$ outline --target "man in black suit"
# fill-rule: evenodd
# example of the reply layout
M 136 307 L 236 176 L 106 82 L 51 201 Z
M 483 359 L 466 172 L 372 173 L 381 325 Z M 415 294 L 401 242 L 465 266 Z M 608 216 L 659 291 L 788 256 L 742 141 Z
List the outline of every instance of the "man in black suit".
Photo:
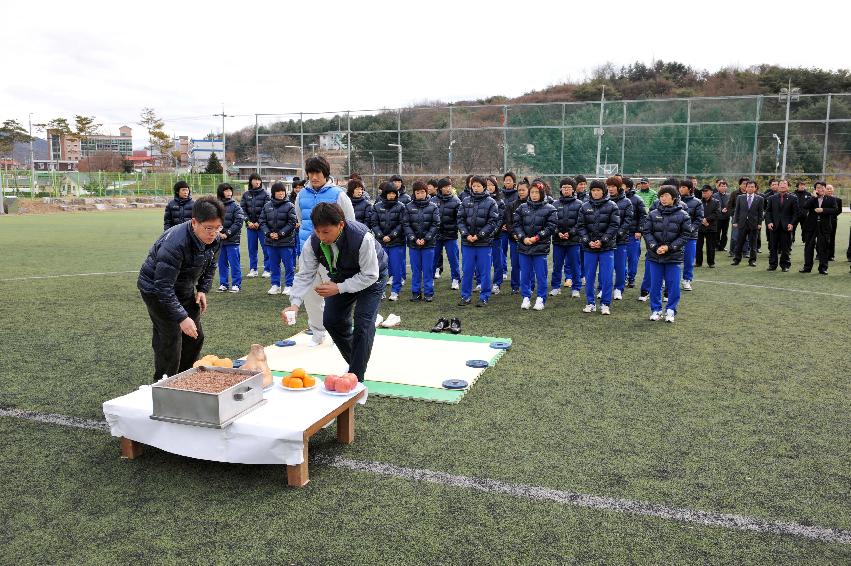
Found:
M 728 209 L 728 204 L 730 197 L 730 193 L 728 193 L 728 182 L 724 179 L 720 179 L 716 181 L 716 192 L 712 197 L 719 201 L 720 209 L 720 215 L 718 221 L 718 233 L 717 251 L 725 251 L 728 239 L 728 232 L 730 220 L 730 213 Z
M 715 268 L 715 248 L 718 239 L 717 234 L 717 230 L 718 220 L 721 214 L 719 201 L 713 197 L 712 187 L 708 184 L 702 186 L 701 195 L 701 202 L 703 206 L 703 212 L 704 216 L 699 225 L 695 266 L 700 268 L 703 264 L 703 255 L 704 243 L 706 248 L 706 260 L 709 268 Z
M 768 271 L 775 271 L 778 266 L 778 254 L 779 256 L 779 264 L 783 272 L 788 272 L 791 266 L 790 255 L 792 231 L 794 227 L 794 223 L 799 213 L 797 198 L 788 192 L 788 184 L 787 180 L 780 180 L 777 193 L 769 197 L 766 206 L 765 218 L 770 250 Z
M 746 185 L 746 194 L 737 196 L 732 225 L 737 231 L 737 238 L 734 259 L 731 265 L 737 265 L 741 262 L 744 245 L 747 241 L 750 247 L 748 266 L 756 267 L 757 249 L 757 241 L 764 215 L 764 201 L 762 197 L 756 194 L 757 186 L 755 181 L 749 180 Z
M 799 224 L 802 224 L 802 229 L 801 238 L 804 243 L 806 241 L 805 226 L 804 228 L 807 211 L 805 205 L 812 196 L 806 189 L 805 183 L 799 180 L 794 194 L 798 201 L 799 209 L 799 215 L 794 224 L 792 236 L 792 242 L 794 243 L 796 239 L 796 231 Z
M 816 195 L 808 201 L 805 207 L 807 211 L 805 230 L 807 237 L 805 248 L 805 254 L 804 265 L 800 272 L 805 273 L 811 272 L 813 264 L 813 253 L 815 249 L 819 263 L 818 272 L 823 275 L 827 275 L 829 256 L 828 244 L 831 233 L 832 217 L 836 209 L 836 202 L 834 198 L 826 195 L 826 183 L 822 181 L 817 181 L 814 186 Z
M 826 195 L 833 198 L 836 202 L 836 209 L 831 220 L 831 233 L 829 245 L 829 261 L 834 261 L 835 251 L 835 244 L 838 220 L 842 212 L 843 203 L 841 198 L 834 195 L 834 187 L 829 184 L 826 187 Z

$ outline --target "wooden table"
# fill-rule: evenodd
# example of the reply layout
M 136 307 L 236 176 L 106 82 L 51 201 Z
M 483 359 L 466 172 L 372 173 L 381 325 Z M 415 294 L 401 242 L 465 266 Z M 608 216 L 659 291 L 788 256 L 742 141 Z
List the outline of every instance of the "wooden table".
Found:
M 304 431 L 304 459 L 301 464 L 293 465 L 287 465 L 287 485 L 294 487 L 304 487 L 309 481 L 308 462 L 309 442 L 311 436 L 336 419 L 337 425 L 337 441 L 343 444 L 350 444 L 354 441 L 355 435 L 354 416 L 356 403 L 365 395 L 365 391 L 361 391 L 347 400 L 337 408 L 315 422 Z M 136 459 L 143 454 L 145 444 L 120 436 L 121 457 L 130 460 Z

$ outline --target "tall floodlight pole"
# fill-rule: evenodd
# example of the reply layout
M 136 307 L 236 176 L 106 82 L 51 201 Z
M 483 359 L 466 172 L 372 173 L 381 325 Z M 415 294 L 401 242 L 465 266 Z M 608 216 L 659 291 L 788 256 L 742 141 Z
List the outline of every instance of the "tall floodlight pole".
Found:
M 401 144 L 388 143 L 388 146 L 395 147 L 398 149 L 398 174 L 401 175 L 402 173 L 402 151 L 403 149 Z
M 595 176 L 599 175 L 601 151 L 602 144 L 603 128 L 604 107 L 605 99 L 605 84 L 602 88 L 600 105 L 599 124 L 594 133 L 597 137 L 597 146 L 596 159 Z
M 451 176 L 452 164 L 452 148 L 453 144 L 458 140 L 451 140 L 448 149 L 448 176 Z
M 786 170 L 788 143 L 788 137 L 790 113 L 790 106 L 792 100 L 798 101 L 800 96 L 800 88 L 791 88 L 791 77 L 788 83 L 788 87 L 780 89 L 779 97 L 781 100 L 784 96 L 786 99 L 786 107 L 784 131 L 782 162 L 781 173 L 781 178 L 785 178 Z
M 219 114 L 215 114 L 212 116 L 216 117 L 221 116 L 222 120 L 222 131 L 223 153 L 223 182 L 227 181 L 228 177 L 227 168 L 226 141 L 225 122 L 225 117 L 234 117 L 231 115 L 226 115 L 225 112 L 224 103 L 222 103 L 222 112 Z

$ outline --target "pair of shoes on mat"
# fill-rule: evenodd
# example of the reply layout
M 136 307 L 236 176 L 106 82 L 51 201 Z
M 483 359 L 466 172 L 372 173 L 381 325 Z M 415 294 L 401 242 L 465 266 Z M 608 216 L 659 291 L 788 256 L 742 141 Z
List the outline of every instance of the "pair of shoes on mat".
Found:
M 445 317 L 441 317 L 434 326 L 431 330 L 431 332 L 440 332 L 448 330 L 454 334 L 460 333 L 461 329 L 461 324 L 459 318 L 454 318 L 450 319 Z

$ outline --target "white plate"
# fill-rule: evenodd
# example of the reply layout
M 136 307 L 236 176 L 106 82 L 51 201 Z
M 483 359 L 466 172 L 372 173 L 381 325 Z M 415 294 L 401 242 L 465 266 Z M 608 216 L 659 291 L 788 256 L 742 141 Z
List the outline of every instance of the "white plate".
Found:
M 351 396 L 357 393 L 362 390 L 359 382 L 352 391 L 346 393 L 327 390 L 324 386 L 321 388 L 321 391 L 326 394 L 336 396 L 347 396 L 345 397 Z M 319 384 L 317 381 L 317 385 Z
M 275 377 L 273 381 L 278 388 L 289 391 L 299 392 L 311 390 L 315 388 L 323 382 L 316 378 L 316 383 L 310 387 L 296 388 L 292 388 L 284 386 L 282 384 L 283 377 Z

